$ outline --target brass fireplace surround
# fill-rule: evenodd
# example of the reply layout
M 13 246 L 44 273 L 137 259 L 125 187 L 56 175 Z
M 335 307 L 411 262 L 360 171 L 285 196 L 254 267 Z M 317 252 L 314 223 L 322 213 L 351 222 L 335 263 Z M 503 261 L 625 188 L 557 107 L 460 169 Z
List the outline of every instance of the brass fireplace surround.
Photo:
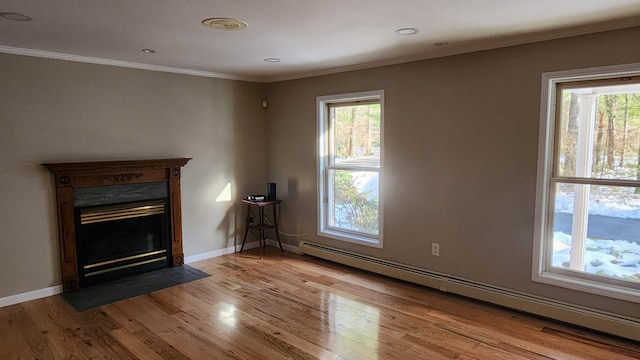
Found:
M 172 266 L 181 266 L 184 262 L 182 239 L 181 206 L 180 184 L 181 168 L 192 158 L 173 158 L 167 159 L 120 161 L 67 163 L 52 163 L 44 164 L 55 176 L 56 197 L 63 287 L 65 292 L 77 289 L 79 285 L 78 262 L 76 248 L 73 189 L 77 188 L 166 181 L 169 189 L 169 207 L 171 227 Z

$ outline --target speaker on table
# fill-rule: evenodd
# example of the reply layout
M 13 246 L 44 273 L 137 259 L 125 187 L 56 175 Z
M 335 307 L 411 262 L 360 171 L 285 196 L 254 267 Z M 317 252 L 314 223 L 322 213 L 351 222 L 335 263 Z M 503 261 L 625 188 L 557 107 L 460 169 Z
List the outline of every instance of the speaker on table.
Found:
M 276 200 L 276 183 L 268 183 L 267 188 L 267 200 L 272 201 Z

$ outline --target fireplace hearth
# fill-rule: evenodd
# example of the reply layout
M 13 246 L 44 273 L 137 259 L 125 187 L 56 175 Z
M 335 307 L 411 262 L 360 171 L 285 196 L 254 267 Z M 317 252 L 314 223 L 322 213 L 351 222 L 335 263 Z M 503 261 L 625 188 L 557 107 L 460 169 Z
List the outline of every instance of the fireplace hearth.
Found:
M 65 292 L 117 278 L 166 267 L 183 265 L 180 181 L 181 169 L 191 158 L 172 159 L 96 162 L 43 164 L 55 175 L 56 198 L 63 286 Z

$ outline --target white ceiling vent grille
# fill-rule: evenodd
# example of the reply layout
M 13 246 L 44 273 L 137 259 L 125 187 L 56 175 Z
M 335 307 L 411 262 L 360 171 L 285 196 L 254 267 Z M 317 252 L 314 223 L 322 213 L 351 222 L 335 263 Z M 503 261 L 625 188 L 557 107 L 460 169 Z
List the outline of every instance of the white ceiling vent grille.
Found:
M 236 19 L 228 18 L 210 18 L 202 21 L 203 25 L 215 30 L 232 31 L 236 31 L 241 30 L 247 28 L 247 23 Z

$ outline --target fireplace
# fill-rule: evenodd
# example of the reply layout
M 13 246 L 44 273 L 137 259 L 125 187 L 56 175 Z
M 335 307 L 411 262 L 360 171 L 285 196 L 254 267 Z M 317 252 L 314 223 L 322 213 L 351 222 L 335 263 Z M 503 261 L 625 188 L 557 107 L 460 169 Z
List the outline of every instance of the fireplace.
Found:
M 61 263 L 64 292 L 82 287 L 122 277 L 166 267 L 183 265 L 180 184 L 180 170 L 190 158 L 81 163 L 44 164 L 55 176 Z

